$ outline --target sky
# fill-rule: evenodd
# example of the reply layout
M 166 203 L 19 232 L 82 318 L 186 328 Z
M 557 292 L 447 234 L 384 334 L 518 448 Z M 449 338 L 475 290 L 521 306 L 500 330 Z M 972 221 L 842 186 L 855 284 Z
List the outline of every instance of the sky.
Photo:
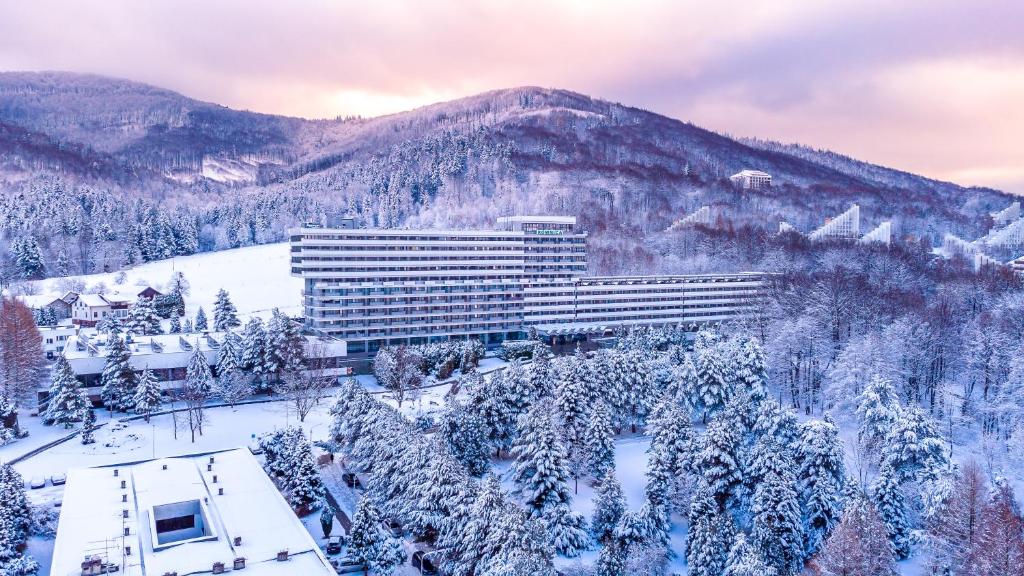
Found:
M 490 90 L 525 85 L 563 88 L 643 108 L 736 136 L 759 137 L 835 150 L 865 160 L 967 185 L 988 185 L 1024 195 L 1024 0 L 709 0 L 705 1 L 601 0 L 217 0 L 13 0 L 0 3 L 0 70 L 62 70 L 109 75 L 145 82 L 235 108 L 307 117 L 375 116 Z

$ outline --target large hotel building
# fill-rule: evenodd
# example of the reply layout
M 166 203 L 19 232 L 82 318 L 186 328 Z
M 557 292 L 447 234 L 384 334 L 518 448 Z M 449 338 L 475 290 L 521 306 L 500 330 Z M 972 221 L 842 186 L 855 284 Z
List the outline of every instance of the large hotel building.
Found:
M 292 275 L 303 278 L 304 317 L 308 329 L 346 340 L 349 354 L 373 353 L 381 346 L 432 342 L 452 338 L 476 337 L 488 344 L 522 337 L 533 328 L 543 337 L 556 339 L 610 334 L 616 328 L 637 325 L 694 327 L 756 312 L 764 295 L 765 274 L 752 272 L 685 276 L 587 276 L 586 232 L 577 231 L 575 217 L 521 216 L 499 218 L 497 230 L 437 230 L 355 229 L 348 220 L 338 227 L 309 226 L 290 230 Z

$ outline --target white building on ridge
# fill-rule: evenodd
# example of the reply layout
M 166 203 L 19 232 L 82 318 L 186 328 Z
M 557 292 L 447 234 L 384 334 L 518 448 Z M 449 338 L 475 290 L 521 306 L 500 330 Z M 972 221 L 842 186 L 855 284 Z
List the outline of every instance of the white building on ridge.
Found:
M 770 188 L 772 181 L 771 175 L 765 172 L 756 170 L 745 169 L 731 176 L 730 180 L 744 189 L 755 190 Z
M 72 469 L 68 473 L 52 560 L 51 575 L 103 574 L 110 572 L 134 576 L 155 576 L 221 573 L 242 570 L 242 574 L 325 576 L 336 574 L 328 560 L 248 449 L 236 449 L 213 454 L 167 458 L 123 465 Z
M 813 241 L 837 240 L 844 239 L 855 240 L 859 238 L 860 234 L 860 219 L 859 206 L 854 203 L 849 209 L 834 218 L 829 219 L 820 227 L 809 234 L 808 238 Z
M 891 245 L 892 231 L 891 221 L 884 221 L 875 228 L 860 238 L 859 242 L 863 244 L 876 243 L 881 243 L 887 245 Z
M 993 220 L 995 228 L 1005 226 L 1012 222 L 1021 218 L 1021 206 L 1020 201 L 1013 201 L 1007 208 L 990 214 Z

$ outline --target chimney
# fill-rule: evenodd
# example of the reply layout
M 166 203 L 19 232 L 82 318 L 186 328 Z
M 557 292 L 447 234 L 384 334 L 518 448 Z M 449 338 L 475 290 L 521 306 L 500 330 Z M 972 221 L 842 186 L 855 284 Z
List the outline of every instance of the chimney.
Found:
M 214 562 L 212 566 L 212 574 L 223 574 L 225 571 L 225 566 L 223 562 Z
M 289 557 L 289 554 L 288 550 L 282 550 L 278 552 L 276 556 L 276 560 L 280 562 L 283 561 L 287 561 Z
M 121 480 L 120 484 L 120 488 L 122 489 L 126 489 L 126 480 Z
M 119 470 L 116 468 L 114 468 L 113 470 L 113 474 L 116 478 L 119 474 Z
M 235 536 L 233 539 L 233 545 L 237 547 L 241 545 L 242 540 L 242 536 Z
M 127 494 L 122 494 L 122 502 L 125 503 L 127 502 Z
M 168 467 L 166 463 L 162 464 L 162 470 L 167 470 Z
M 234 559 L 233 565 L 233 569 L 236 570 L 244 569 L 246 561 L 244 557 L 239 557 Z
M 219 487 L 221 488 L 218 488 L 218 495 L 222 495 L 224 494 L 224 490 L 223 487 Z
M 217 483 L 218 482 L 218 478 L 216 474 L 215 473 L 212 477 L 212 481 L 213 483 Z
M 126 519 L 129 517 L 129 510 L 127 509 L 123 509 L 122 512 L 122 517 Z

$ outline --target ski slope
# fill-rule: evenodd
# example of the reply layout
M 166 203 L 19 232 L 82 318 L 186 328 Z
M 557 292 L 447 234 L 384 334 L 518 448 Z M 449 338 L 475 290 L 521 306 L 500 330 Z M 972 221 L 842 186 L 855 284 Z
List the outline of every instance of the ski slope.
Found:
M 117 272 L 69 277 L 84 281 L 88 293 L 101 283 L 110 291 L 124 291 L 133 286 L 147 284 L 164 291 L 174 271 L 181 271 L 190 284 L 190 293 L 185 297 L 187 317 L 193 318 L 201 305 L 210 318 L 217 291 L 222 288 L 228 291 L 243 320 L 254 315 L 266 318 L 275 307 L 292 316 L 301 315 L 301 299 L 302 279 L 290 276 L 289 243 L 275 243 L 199 254 L 149 262 L 126 270 L 123 285 L 116 284 Z M 42 292 L 60 293 L 61 278 L 40 281 Z

